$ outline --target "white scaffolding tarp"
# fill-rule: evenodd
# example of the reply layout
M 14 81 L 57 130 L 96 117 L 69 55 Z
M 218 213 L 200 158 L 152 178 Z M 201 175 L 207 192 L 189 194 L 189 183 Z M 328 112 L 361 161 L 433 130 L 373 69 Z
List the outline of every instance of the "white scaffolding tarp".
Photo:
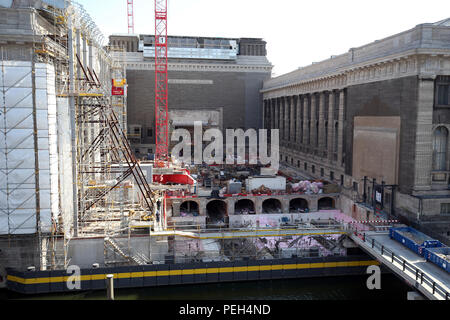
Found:
M 1 61 L 0 66 L 0 202 L 0 234 L 31 234 L 37 232 L 37 212 L 41 216 L 40 223 L 42 232 L 49 232 L 51 228 L 52 218 L 58 216 L 59 206 L 57 124 L 55 81 L 54 69 L 51 65 L 43 64 L 35 64 L 36 129 L 33 118 L 33 89 L 32 62 L 8 61 Z M 40 165 L 36 169 L 36 159 Z M 37 134 L 36 142 L 35 130 Z

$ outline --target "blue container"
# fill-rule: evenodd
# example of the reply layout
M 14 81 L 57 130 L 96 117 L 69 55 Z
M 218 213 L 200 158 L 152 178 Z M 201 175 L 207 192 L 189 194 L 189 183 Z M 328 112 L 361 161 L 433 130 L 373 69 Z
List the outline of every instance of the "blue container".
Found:
M 437 248 L 425 248 L 424 251 L 424 256 L 426 260 L 431 262 L 444 270 L 449 273 L 450 273 L 450 262 L 444 259 L 437 254 L 441 254 L 449 256 L 450 254 L 450 248 L 448 247 L 439 247 Z
M 424 248 L 434 248 L 443 247 L 443 244 L 439 241 L 432 238 L 423 233 L 420 232 L 413 228 L 409 227 L 402 227 L 398 228 L 390 228 L 390 238 L 393 239 L 402 244 L 420 256 L 424 256 Z

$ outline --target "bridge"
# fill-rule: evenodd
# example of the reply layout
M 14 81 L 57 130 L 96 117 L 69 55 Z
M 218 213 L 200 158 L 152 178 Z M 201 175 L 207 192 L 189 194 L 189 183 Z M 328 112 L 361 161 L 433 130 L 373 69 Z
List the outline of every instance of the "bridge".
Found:
M 342 213 L 319 212 L 310 214 L 316 219 L 321 216 L 327 219 L 322 226 L 313 225 L 305 221 L 289 227 L 261 228 L 222 228 L 218 230 L 198 228 L 197 230 L 163 230 L 151 232 L 150 236 L 177 236 L 194 239 L 226 239 L 260 237 L 295 236 L 316 236 L 336 234 L 346 234 L 358 246 L 403 280 L 430 300 L 450 300 L 450 274 L 402 245 L 389 237 L 389 230 L 393 225 L 392 223 L 373 225 L 358 221 Z
M 363 233 L 356 232 L 351 234 L 351 239 L 365 251 L 410 285 L 414 287 L 426 297 L 431 300 L 450 300 L 450 274 L 415 253 L 389 237 L 389 232 L 366 231 Z

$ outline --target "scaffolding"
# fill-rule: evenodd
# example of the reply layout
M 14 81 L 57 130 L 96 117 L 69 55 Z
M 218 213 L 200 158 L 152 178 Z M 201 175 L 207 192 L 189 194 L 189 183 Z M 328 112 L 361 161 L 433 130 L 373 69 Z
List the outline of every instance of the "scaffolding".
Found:
M 117 80 L 126 87 L 125 51 L 121 48 L 106 47 L 104 37 L 83 7 L 74 1 L 68 1 L 63 9 L 44 4 L 38 8 L 29 10 L 34 26 L 28 54 L 19 63 L 16 56 L 1 48 L 1 88 L 3 101 L 0 116 L 0 129 L 4 143 L 0 147 L 5 160 L 0 169 L 2 181 L 0 192 L 6 199 L 0 207 L 0 219 L 8 219 L 4 224 L 2 220 L 0 225 L 8 229 L 2 233 L 10 236 L 18 234 L 35 234 L 37 244 L 33 247 L 37 254 L 39 269 L 44 270 L 66 268 L 70 262 L 69 245 L 71 239 L 95 236 L 105 237 L 105 261 L 108 252 L 120 253 L 136 262 L 140 259 L 130 254 L 132 248 L 119 248 L 114 241 L 115 236 L 131 235 L 130 222 L 147 221 L 153 223 L 158 201 L 163 202 L 162 192 L 150 189 L 147 179 L 134 156 L 126 137 L 126 94 L 114 96 L 111 89 Z M 27 220 L 20 221 L 16 210 L 28 210 Z M 43 154 L 40 143 L 44 139 L 49 142 Z M 43 102 L 40 90 L 44 92 L 47 100 Z M 46 123 L 45 130 L 40 130 L 42 123 Z M 20 89 L 21 95 L 11 95 Z M 43 155 L 49 159 L 44 161 Z

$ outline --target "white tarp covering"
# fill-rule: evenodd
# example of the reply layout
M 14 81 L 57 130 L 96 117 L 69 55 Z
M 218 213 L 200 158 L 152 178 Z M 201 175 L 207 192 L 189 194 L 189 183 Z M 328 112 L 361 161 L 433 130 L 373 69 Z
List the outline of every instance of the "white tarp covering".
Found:
M 37 202 L 36 173 L 39 173 L 39 211 L 41 218 L 41 231 L 46 232 L 50 231 L 52 215 L 56 216 L 59 210 L 58 179 L 58 161 L 56 111 L 55 82 L 53 66 L 43 64 L 36 64 L 35 80 L 36 98 L 36 110 L 37 128 L 34 129 L 33 112 L 32 66 L 30 62 L 6 61 L 0 63 L 0 128 L 0 234 L 30 234 L 36 232 L 36 224 Z M 36 168 L 35 141 L 35 129 L 37 133 L 37 140 L 39 168 Z
M 69 234 L 73 219 L 73 189 L 72 162 L 71 131 L 67 129 L 70 128 L 70 114 L 68 98 L 57 98 L 58 114 L 58 139 L 60 176 L 61 204 L 61 212 L 64 222 L 64 228 L 67 234 Z

